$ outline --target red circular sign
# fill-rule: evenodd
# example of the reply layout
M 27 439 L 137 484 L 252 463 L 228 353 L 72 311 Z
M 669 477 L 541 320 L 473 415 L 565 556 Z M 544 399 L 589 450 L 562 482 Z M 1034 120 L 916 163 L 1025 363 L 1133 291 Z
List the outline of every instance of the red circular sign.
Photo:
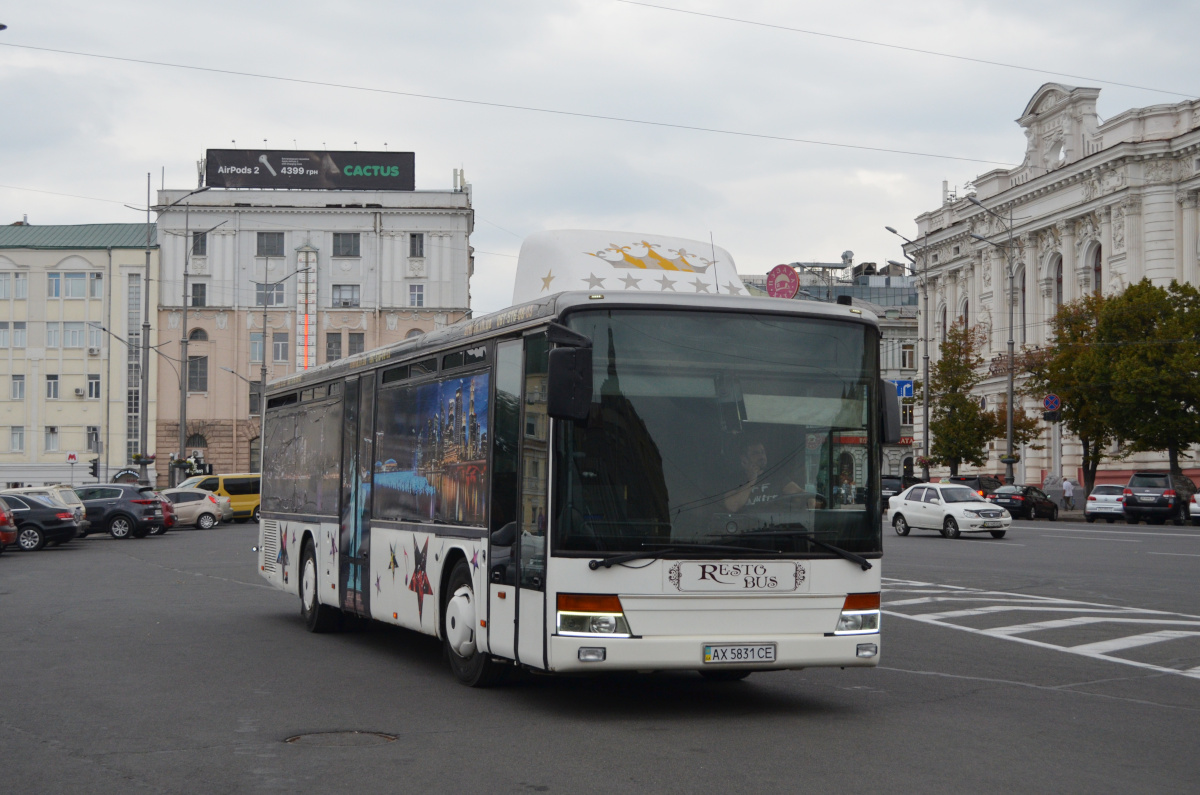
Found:
M 784 263 L 773 268 L 767 276 L 767 292 L 772 297 L 789 299 L 794 298 L 799 289 L 799 278 L 794 268 Z

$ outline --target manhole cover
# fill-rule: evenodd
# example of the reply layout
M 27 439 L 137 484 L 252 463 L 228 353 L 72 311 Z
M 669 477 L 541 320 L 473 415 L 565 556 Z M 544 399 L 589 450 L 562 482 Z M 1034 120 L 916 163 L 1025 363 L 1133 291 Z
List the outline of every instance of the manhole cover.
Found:
M 397 737 L 386 733 L 363 731 L 332 731 L 297 735 L 287 738 L 285 742 L 291 744 L 310 746 L 340 747 L 381 745 L 395 741 Z

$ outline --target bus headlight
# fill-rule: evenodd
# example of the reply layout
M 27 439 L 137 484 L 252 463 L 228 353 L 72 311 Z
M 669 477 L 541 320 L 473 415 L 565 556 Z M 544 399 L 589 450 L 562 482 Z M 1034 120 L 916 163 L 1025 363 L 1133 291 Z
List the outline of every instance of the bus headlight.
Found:
M 561 635 L 580 636 L 630 637 L 631 633 L 618 597 L 614 595 L 568 594 L 557 595 L 557 633 Z
M 873 634 L 879 632 L 880 622 L 880 593 L 867 593 L 865 594 L 848 594 L 834 631 L 834 635 Z

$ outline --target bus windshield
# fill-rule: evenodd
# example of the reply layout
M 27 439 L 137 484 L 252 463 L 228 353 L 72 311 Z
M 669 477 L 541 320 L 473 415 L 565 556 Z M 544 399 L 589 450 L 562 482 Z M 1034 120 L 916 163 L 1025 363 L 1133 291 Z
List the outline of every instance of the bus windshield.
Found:
M 845 321 L 727 312 L 610 310 L 570 315 L 569 326 L 593 339 L 593 403 L 587 421 L 560 423 L 556 438 L 555 496 L 557 508 L 551 554 L 633 552 L 688 545 L 727 546 L 743 554 L 827 557 L 829 552 L 807 540 L 806 535 L 857 553 L 881 550 L 878 483 L 877 388 L 878 337 L 874 327 Z

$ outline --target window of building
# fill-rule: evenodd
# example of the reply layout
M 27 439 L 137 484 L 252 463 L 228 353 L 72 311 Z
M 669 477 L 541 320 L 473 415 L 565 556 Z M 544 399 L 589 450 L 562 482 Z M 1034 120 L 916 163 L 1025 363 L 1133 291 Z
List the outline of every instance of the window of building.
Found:
M 0 300 L 8 300 L 11 296 L 11 273 L 0 273 Z
M 342 335 L 340 331 L 326 334 L 326 361 L 334 361 L 342 358 Z
M 287 332 L 275 332 L 272 334 L 273 350 L 273 361 L 278 362 L 286 362 L 288 359 L 288 338 L 289 336 Z
M 185 445 L 188 448 L 207 448 L 208 444 L 205 435 L 198 433 L 188 435 Z
M 953 256 L 958 256 L 960 253 L 960 246 L 956 245 L 952 247 L 952 252 Z
M 207 307 L 207 284 L 202 282 L 194 282 L 190 284 L 191 292 L 191 307 Z
M 206 256 L 207 252 L 207 232 L 192 232 L 192 256 Z
M 27 344 L 27 323 L 24 321 L 14 321 L 12 324 L 12 348 L 25 348 Z
M 361 353 L 365 350 L 365 333 L 357 332 L 349 332 L 349 340 L 348 355 L 353 355 Z
M 424 307 L 424 285 L 418 284 L 413 284 L 409 286 L 409 306 L 414 307 Z
M 208 361 L 208 357 L 204 356 L 188 356 L 187 374 L 188 392 L 207 392 Z
M 62 325 L 62 342 L 64 348 L 83 348 L 85 345 L 85 323 L 81 322 L 64 322 Z
M 100 453 L 100 426 L 86 426 L 87 451 L 90 453 Z
M 11 338 L 9 325 L 9 321 L 0 321 L 0 348 L 8 348 L 11 344 Z
M 100 399 L 101 395 L 101 376 L 98 374 L 89 374 L 87 377 L 87 397 L 90 399 Z
M 962 305 L 962 310 L 960 314 L 960 318 L 965 328 L 969 328 L 970 324 L 969 319 L 969 301 L 964 301 Z
M 910 426 L 914 424 L 914 403 L 901 403 L 901 425 L 910 425 Z
M 406 333 L 405 338 L 408 339 L 421 336 L 424 332 L 420 329 L 412 329 Z
M 409 237 L 410 247 L 409 256 L 416 258 L 424 257 L 424 237 L 423 233 L 410 233 Z
M 189 341 L 198 342 L 205 342 L 209 340 L 209 337 L 204 329 L 200 328 L 195 328 L 189 333 L 188 337 Z
M 269 307 L 282 305 L 284 300 L 284 285 L 281 283 L 267 283 L 269 284 L 256 283 L 256 305 L 260 307 L 265 306 Z
M 102 347 L 103 339 L 103 332 L 97 323 L 87 323 L 88 347 L 98 349 Z
M 10 452 L 24 452 L 24 426 L 10 426 Z
M 264 257 L 280 257 L 284 256 L 284 233 L 280 232 L 257 232 L 257 256 Z
M 88 291 L 89 297 L 98 299 L 103 297 L 103 274 L 97 273 L 90 273 L 88 276 L 88 282 L 89 286 Z
M 333 233 L 333 257 L 360 257 L 360 233 Z
M 1060 306 L 1063 302 L 1063 265 L 1061 257 L 1058 257 L 1055 269 L 1055 307 Z
M 61 274 L 56 272 L 47 273 L 47 298 L 58 298 L 61 294 Z
M 46 452 L 56 452 L 59 448 L 59 435 L 57 426 L 47 426 L 44 431 L 44 448 Z
M 261 387 L 262 381 L 253 381 L 250 383 L 249 402 L 249 414 L 252 416 L 257 416 L 261 414 L 261 395 L 262 391 Z
M 360 285 L 338 285 L 334 284 L 332 288 L 332 305 L 335 307 L 356 307 L 360 306 Z
M 263 362 L 263 344 L 264 336 L 262 332 L 250 332 L 250 362 Z
M 901 345 L 901 360 L 900 367 L 903 369 L 915 369 L 915 343 L 905 343 Z
M 261 438 L 257 437 L 249 441 L 249 467 L 251 472 L 261 472 Z
M 20 273 L 14 274 L 13 291 L 13 299 L 27 299 L 28 295 L 28 279 L 26 274 Z
M 25 375 L 12 375 L 11 392 L 11 400 L 25 400 Z
M 1093 290 L 1097 295 L 1101 295 L 1103 291 L 1102 278 L 1102 249 L 1098 246 L 1093 253 L 1092 272 L 1093 270 Z
M 87 274 L 83 273 L 65 273 L 63 281 L 63 297 L 68 298 L 82 298 L 86 297 L 87 285 Z
M 61 324 L 57 322 L 47 322 L 45 333 L 45 346 L 48 348 L 57 348 L 61 347 Z
M 939 339 L 944 342 L 945 341 L 948 329 L 947 322 L 947 309 L 943 307 L 940 313 L 940 319 L 938 325 L 940 335 Z

